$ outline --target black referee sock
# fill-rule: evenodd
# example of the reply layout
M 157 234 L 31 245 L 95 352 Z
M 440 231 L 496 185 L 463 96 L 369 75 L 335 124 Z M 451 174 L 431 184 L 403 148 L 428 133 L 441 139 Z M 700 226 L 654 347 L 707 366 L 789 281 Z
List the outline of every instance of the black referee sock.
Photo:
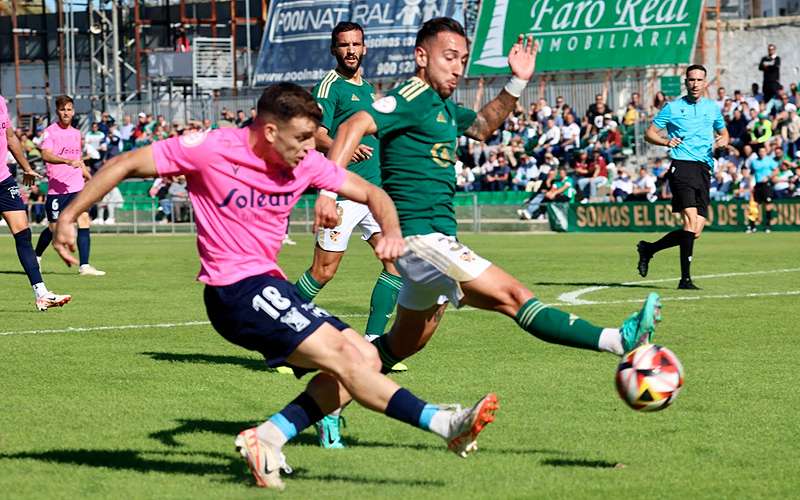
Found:
M 681 275 L 681 281 L 691 280 L 690 268 L 692 259 L 693 249 L 695 237 L 695 233 L 688 231 L 683 230 L 675 232 L 681 232 L 680 251 Z
M 657 241 L 652 243 L 648 243 L 647 248 L 652 255 L 658 252 L 681 244 L 684 231 L 682 230 L 675 230 L 665 235 Z

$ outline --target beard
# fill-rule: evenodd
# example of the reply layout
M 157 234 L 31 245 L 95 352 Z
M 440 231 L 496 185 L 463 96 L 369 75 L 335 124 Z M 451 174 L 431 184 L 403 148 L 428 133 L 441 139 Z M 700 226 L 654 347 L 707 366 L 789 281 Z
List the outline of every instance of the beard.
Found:
M 355 56 L 356 58 L 355 65 L 346 61 L 344 57 L 337 55 L 336 58 L 338 67 L 346 71 L 351 74 L 355 74 L 358 70 L 362 64 L 363 56 Z

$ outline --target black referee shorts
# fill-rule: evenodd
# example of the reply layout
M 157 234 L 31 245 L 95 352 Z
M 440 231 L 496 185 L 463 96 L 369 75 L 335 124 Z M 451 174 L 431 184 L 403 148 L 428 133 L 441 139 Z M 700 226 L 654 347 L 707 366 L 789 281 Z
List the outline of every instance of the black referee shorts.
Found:
M 707 164 L 702 162 L 681 160 L 672 160 L 668 178 L 669 185 L 672 196 L 672 213 L 681 213 L 685 208 L 696 207 L 699 215 L 708 219 L 708 209 L 710 202 L 710 170 Z
M 754 201 L 760 204 L 768 203 L 772 202 L 772 185 L 768 182 L 761 182 L 757 183 L 754 187 L 753 193 Z

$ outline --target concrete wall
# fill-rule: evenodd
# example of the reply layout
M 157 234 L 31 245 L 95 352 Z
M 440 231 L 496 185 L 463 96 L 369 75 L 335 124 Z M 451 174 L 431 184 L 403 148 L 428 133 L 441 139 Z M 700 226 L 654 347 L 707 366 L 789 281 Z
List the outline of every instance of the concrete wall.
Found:
M 712 83 L 711 87 L 712 95 L 716 95 L 716 88 L 721 83 L 731 95 L 735 88 L 748 93 L 752 82 L 762 85 L 763 75 L 758 69 L 759 60 L 767 54 L 766 46 L 773 42 L 777 47 L 777 52 L 781 59 L 781 82 L 787 89 L 790 82 L 800 82 L 800 16 L 744 21 L 734 21 L 722 24 L 720 58 L 719 62 L 715 61 L 715 46 L 717 33 L 715 29 L 709 29 L 705 37 L 707 49 L 705 61 Z M 719 82 L 714 81 L 717 67 L 721 69 Z

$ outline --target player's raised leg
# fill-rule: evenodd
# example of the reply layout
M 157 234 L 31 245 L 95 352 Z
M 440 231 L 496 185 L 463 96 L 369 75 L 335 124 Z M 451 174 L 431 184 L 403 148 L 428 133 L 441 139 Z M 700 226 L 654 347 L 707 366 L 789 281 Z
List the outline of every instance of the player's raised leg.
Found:
M 315 376 L 301 394 L 279 412 L 256 428 L 244 430 L 236 439 L 236 445 L 247 460 L 259 486 L 281 488 L 280 471 L 283 445 L 326 413 L 348 403 L 352 397 L 365 407 L 438 435 L 444 439 L 452 451 L 463 457 L 476 448 L 475 441 L 481 430 L 492 421 L 497 405 L 496 397 L 490 393 L 468 410 L 452 405 L 430 405 L 379 373 L 380 361 L 374 348 L 353 330 L 313 305 L 303 303 L 276 280 L 258 278 L 251 283 L 237 286 L 236 293 L 207 288 L 206 301 L 212 323 L 226 338 L 245 347 L 263 351 L 270 364 L 280 362 L 281 354 L 300 338 L 300 344 L 284 359 L 298 371 L 320 369 L 325 372 Z M 256 313 L 250 313 L 249 294 L 242 286 L 258 291 L 265 284 L 264 280 L 272 282 L 271 303 L 277 304 L 286 299 L 286 309 L 294 309 L 297 313 L 284 321 L 272 320 L 268 317 L 258 318 Z M 231 297 L 247 309 L 225 301 Z
M 528 288 L 497 266 L 493 265 L 473 281 L 460 283 L 465 295 L 461 303 L 484 309 L 496 311 L 513 318 L 519 326 L 529 333 L 546 342 L 584 349 L 609 352 L 620 356 L 639 345 L 650 341 L 654 333 L 656 324 L 661 318 L 661 307 L 658 294 L 654 293 L 649 294 L 640 311 L 634 313 L 623 321 L 619 328 L 606 328 L 598 326 L 580 318 L 574 314 L 565 312 L 540 302 Z

